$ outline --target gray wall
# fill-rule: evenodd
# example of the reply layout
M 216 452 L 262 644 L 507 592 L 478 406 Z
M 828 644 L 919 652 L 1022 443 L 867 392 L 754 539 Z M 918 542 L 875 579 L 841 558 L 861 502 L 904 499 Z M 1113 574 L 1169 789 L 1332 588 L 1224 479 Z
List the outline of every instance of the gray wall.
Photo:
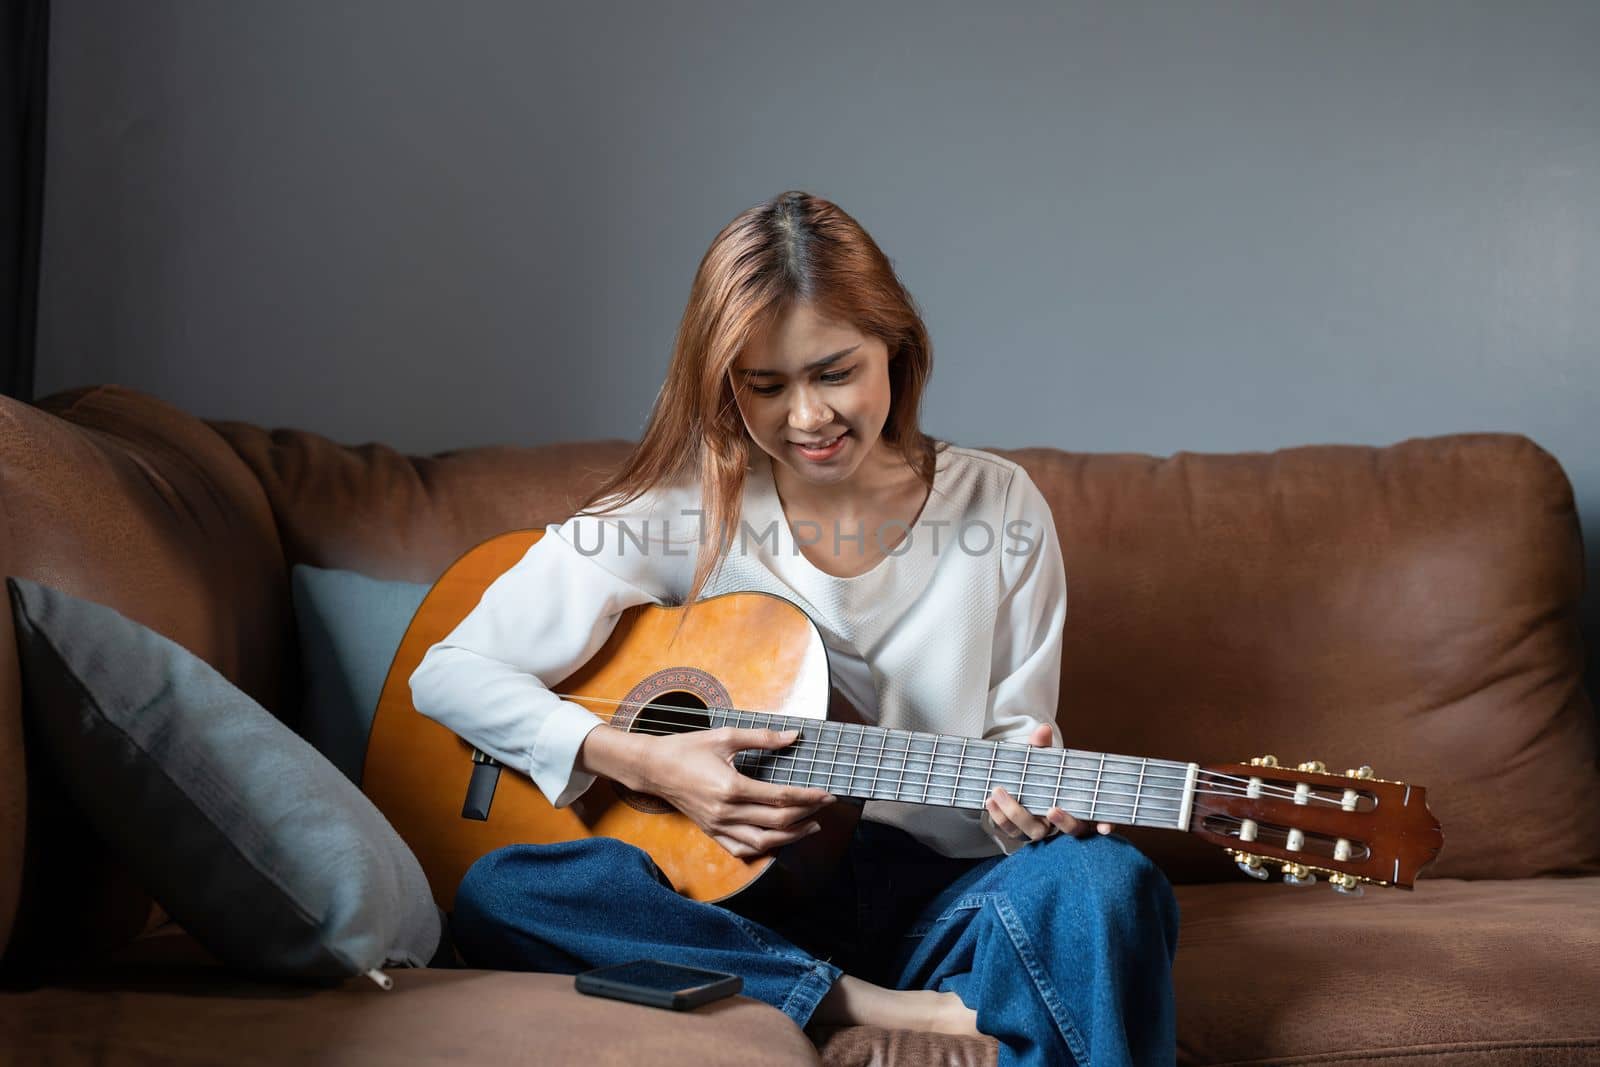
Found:
M 937 355 L 927 428 L 963 444 L 1157 452 L 1258 450 L 1311 442 L 1379 443 L 1458 430 L 1519 430 L 1554 452 L 1573 479 L 1589 534 L 1593 624 L 1600 510 L 1600 142 L 1600 4 L 1583 0 L 1529 2 L 735 3 L 122 2 L 55 0 L 38 391 L 120 381 L 203 415 L 314 429 L 350 443 L 378 439 L 412 451 L 638 433 L 654 397 L 695 265 L 713 234 L 741 208 L 798 186 L 838 201 L 877 237 L 926 311 Z

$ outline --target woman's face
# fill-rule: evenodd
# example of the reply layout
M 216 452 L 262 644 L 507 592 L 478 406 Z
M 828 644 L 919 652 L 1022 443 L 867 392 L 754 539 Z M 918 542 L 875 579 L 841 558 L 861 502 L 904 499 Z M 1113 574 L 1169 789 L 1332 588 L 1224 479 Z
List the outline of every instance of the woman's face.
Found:
M 835 485 L 848 481 L 876 449 L 891 405 L 887 346 L 878 338 L 862 333 L 851 325 L 821 317 L 809 303 L 796 303 L 764 334 L 747 346 L 730 369 L 739 410 L 751 438 L 776 461 L 805 481 L 818 486 Z

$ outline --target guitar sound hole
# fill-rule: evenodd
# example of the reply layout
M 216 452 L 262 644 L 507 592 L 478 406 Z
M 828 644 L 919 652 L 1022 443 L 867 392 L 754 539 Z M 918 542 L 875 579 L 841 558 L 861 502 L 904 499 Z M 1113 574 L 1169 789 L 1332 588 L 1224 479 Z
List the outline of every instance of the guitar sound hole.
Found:
M 710 719 L 705 702 L 694 695 L 686 692 L 677 691 L 656 695 L 650 699 L 648 707 L 640 708 L 630 727 L 634 732 L 657 734 L 670 734 L 710 728 Z

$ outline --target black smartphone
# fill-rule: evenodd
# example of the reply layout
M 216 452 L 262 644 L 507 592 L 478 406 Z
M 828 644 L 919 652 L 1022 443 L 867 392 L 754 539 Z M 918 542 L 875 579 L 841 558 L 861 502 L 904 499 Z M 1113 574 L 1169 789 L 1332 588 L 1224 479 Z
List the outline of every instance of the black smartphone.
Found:
M 589 970 L 576 975 L 575 984 L 578 992 L 674 1010 L 686 1010 L 740 992 L 743 982 L 739 976 L 648 959 Z

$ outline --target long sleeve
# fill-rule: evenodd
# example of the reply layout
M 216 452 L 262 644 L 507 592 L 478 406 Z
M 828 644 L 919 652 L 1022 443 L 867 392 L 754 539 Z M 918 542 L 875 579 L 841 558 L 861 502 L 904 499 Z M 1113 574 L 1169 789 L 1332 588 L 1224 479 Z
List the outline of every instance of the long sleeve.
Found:
M 1007 519 L 1001 540 L 1001 570 L 1006 589 L 996 617 L 985 739 L 1025 742 L 1040 723 L 1050 723 L 1053 748 L 1062 746 L 1061 733 L 1055 721 L 1059 695 L 1063 632 L 1068 604 L 1064 565 L 1053 518 L 1046 500 L 1026 472 L 1018 469 L 1008 489 L 1005 511 Z M 1025 844 L 998 832 L 985 811 L 980 821 L 988 834 L 1008 854 Z
M 581 705 L 559 697 L 548 688 L 587 662 L 612 634 L 620 613 L 631 606 L 670 599 L 675 560 L 635 550 L 628 558 L 597 553 L 598 520 L 586 517 L 547 527 L 545 535 L 486 589 L 479 604 L 442 640 L 430 648 L 409 680 L 415 707 L 500 763 L 527 774 L 555 807 L 565 806 L 587 789 L 594 777 L 574 768 L 584 737 L 603 721 Z

